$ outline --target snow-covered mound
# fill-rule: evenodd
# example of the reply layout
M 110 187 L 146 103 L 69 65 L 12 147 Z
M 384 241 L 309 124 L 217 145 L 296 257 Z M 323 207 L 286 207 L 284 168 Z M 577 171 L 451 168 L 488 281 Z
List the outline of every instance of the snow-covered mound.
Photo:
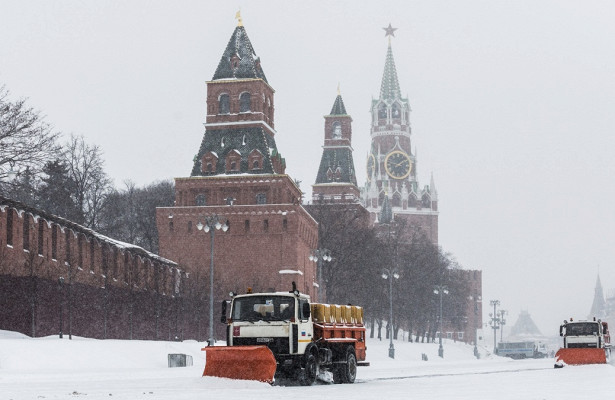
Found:
M 487 349 L 480 349 L 481 359 L 474 357 L 474 348 L 462 343 L 444 342 L 444 358 L 438 357 L 438 344 L 395 341 L 395 359 L 389 358 L 389 340 L 367 339 L 368 367 L 359 367 L 355 385 L 340 385 L 321 383 L 309 388 L 273 386 L 257 382 L 233 380 L 202 376 L 205 360 L 204 343 L 193 341 L 178 342 L 98 340 L 75 337 L 60 339 L 56 336 L 34 339 L 11 332 L 0 331 L 0 400 L 43 399 L 132 400 L 137 399 L 160 400 L 186 400 L 242 398 L 278 399 L 319 397 L 343 400 L 372 399 L 386 396 L 387 400 L 396 399 L 492 399 L 495 393 L 490 389 L 497 382 L 499 400 L 535 398 L 540 399 L 570 399 L 587 398 L 587 393 L 602 398 L 612 398 L 611 387 L 602 383 L 615 380 L 615 369 L 610 365 L 595 365 L 554 369 L 552 359 L 516 361 L 491 355 Z M 182 368 L 168 368 L 167 356 L 172 352 L 193 356 L 194 366 Z

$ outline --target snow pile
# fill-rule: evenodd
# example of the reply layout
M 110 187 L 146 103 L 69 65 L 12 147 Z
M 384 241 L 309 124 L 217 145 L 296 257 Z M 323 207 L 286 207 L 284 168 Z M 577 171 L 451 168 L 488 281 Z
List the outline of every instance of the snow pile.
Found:
M 367 340 L 367 351 L 370 367 L 359 367 L 355 385 L 340 385 L 321 383 L 309 388 L 273 386 L 257 382 L 233 380 L 201 376 L 205 362 L 204 343 L 193 341 L 178 342 L 99 340 L 76 338 L 71 340 L 54 337 L 32 339 L 17 333 L 0 331 L 0 400 L 43 399 L 114 399 L 188 400 L 242 398 L 280 399 L 318 397 L 340 400 L 374 399 L 384 396 L 388 399 L 497 399 L 576 399 L 592 397 L 613 398 L 612 387 L 603 383 L 615 380 L 615 369 L 612 365 L 569 366 L 562 369 L 553 369 L 553 359 L 517 361 L 490 355 L 487 349 L 480 349 L 481 359 L 474 357 L 474 347 L 444 340 L 444 358 L 438 357 L 438 344 L 395 341 L 395 359 L 388 358 L 389 340 Z M 168 368 L 167 356 L 171 353 L 181 353 L 193 356 L 194 366 L 182 368 Z

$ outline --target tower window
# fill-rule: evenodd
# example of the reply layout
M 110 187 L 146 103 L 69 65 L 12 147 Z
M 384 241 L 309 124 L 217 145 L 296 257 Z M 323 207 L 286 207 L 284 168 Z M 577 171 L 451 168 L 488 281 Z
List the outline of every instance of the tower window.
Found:
M 248 220 L 246 219 L 244 223 L 244 229 L 246 233 L 250 231 L 250 220 Z
M 260 205 L 261 204 L 267 204 L 267 197 L 265 193 L 258 193 L 256 196 L 256 203 Z
M 219 97 L 219 114 L 229 114 L 230 112 L 230 99 L 228 94 L 221 94 Z
M 383 103 L 381 103 L 378 108 L 378 118 L 381 119 L 385 119 L 387 118 L 387 114 L 386 105 Z
M 240 99 L 240 112 L 249 112 L 251 109 L 251 97 L 250 93 L 246 92 L 245 92 L 240 95 L 239 101 Z
M 397 119 L 401 117 L 401 114 L 399 104 L 395 103 L 394 103 L 392 107 L 392 117 Z
M 255 169 L 259 169 L 260 167 L 259 162 L 258 160 L 254 160 L 253 163 L 252 168 Z
M 342 135 L 342 130 L 341 123 L 337 121 L 333 123 L 332 130 L 332 135 L 333 139 L 341 139 Z
M 205 194 L 200 194 L 196 196 L 195 201 L 196 206 L 206 206 L 206 198 Z

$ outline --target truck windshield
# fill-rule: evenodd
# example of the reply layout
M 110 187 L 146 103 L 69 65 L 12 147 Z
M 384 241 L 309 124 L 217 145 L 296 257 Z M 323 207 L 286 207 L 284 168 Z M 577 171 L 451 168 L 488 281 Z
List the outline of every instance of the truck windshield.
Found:
M 584 323 L 578 322 L 580 323 L 568 323 L 566 326 L 566 336 L 578 336 L 593 335 L 597 335 L 599 331 L 599 327 L 598 323 L 592 322 L 588 322 Z
M 289 320 L 295 317 L 295 298 L 287 296 L 264 296 L 251 296 L 235 298 L 233 302 L 233 307 L 231 317 L 234 321 L 280 321 Z

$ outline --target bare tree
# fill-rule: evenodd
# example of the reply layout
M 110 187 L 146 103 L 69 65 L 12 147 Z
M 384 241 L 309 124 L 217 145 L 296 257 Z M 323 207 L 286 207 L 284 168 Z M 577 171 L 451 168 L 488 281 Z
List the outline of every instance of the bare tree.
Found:
M 111 180 L 104 171 L 104 161 L 102 157 L 102 152 L 97 145 L 88 145 L 82 136 L 77 136 L 71 135 L 69 142 L 65 145 L 64 156 L 65 162 L 68 169 L 68 173 L 75 185 L 74 202 L 81 211 L 83 216 L 83 220 L 77 222 L 93 229 L 97 229 L 100 223 L 99 218 L 106 196 L 111 192 Z
M 45 122 L 42 115 L 27 105 L 25 99 L 18 100 L 13 102 L 9 100 L 9 92 L 4 86 L 0 86 L 0 180 L 5 182 L 9 180 L 8 172 L 12 169 L 15 171 L 24 170 L 28 167 L 33 170 L 38 171 L 45 163 L 53 158 L 57 151 L 57 140 L 59 133 L 53 131 L 51 127 Z

